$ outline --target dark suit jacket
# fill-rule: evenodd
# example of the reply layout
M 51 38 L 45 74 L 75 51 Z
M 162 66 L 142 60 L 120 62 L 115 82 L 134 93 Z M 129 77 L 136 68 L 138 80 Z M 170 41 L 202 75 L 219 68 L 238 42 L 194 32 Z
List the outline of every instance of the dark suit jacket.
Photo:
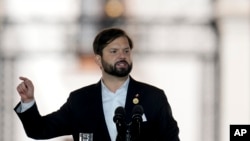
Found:
M 111 141 L 105 121 L 102 103 L 101 88 L 101 80 L 98 83 L 81 88 L 70 93 L 70 95 L 65 104 L 58 110 L 45 116 L 41 116 L 38 111 L 36 104 L 26 111 L 22 113 L 16 113 L 21 120 L 27 135 L 28 136 L 35 139 L 47 139 L 64 135 L 73 135 L 74 141 L 79 141 L 79 132 L 86 133 L 93 133 L 93 137 L 94 141 Z M 134 106 L 133 100 L 136 94 L 139 94 L 139 104 L 142 105 L 147 121 L 142 123 L 141 128 L 141 141 L 179 141 L 179 129 L 175 120 L 172 115 L 171 109 L 166 97 L 166 96 L 162 90 L 144 83 L 138 82 L 131 78 L 129 83 L 125 107 L 127 123 L 131 122 L 132 110 Z M 20 103 L 14 108 L 16 110 Z

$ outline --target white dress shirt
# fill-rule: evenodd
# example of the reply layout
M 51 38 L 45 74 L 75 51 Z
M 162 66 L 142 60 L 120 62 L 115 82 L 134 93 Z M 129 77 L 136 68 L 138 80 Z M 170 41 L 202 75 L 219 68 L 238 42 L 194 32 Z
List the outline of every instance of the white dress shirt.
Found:
M 125 107 L 125 103 L 126 99 L 128 86 L 129 82 L 129 77 L 122 86 L 118 89 L 117 89 L 115 93 L 111 92 L 104 84 L 102 81 L 102 95 L 103 107 L 105 118 L 106 124 L 108 128 L 109 133 L 111 138 L 111 141 L 115 141 L 116 140 L 117 132 L 116 126 L 114 122 L 113 123 L 114 112 L 116 108 L 120 106 Z

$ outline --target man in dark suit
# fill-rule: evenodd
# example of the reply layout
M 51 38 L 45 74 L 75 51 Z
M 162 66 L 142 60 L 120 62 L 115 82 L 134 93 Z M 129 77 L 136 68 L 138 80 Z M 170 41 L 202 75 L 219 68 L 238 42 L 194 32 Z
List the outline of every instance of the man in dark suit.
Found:
M 23 81 L 17 86 L 17 90 L 21 98 L 21 102 L 14 108 L 23 125 L 27 135 L 28 136 L 35 139 L 47 139 L 64 135 L 72 135 L 75 141 L 79 140 L 79 135 L 82 134 L 93 135 L 93 141 L 115 141 L 117 137 L 117 132 L 116 125 L 113 120 L 115 109 L 120 106 L 124 107 L 125 111 L 125 124 L 128 129 L 131 124 L 133 112 L 132 111 L 135 105 L 141 105 L 143 109 L 142 121 L 140 124 L 140 136 L 136 140 L 145 141 L 179 141 L 179 129 L 176 120 L 173 118 L 171 109 L 164 91 L 151 85 L 134 80 L 129 74 L 132 68 L 132 62 L 131 53 L 133 46 L 132 40 L 130 38 L 123 30 L 116 28 L 108 28 L 100 32 L 95 38 L 93 45 L 95 55 L 95 59 L 102 72 L 102 77 L 100 81 L 95 84 L 89 85 L 71 92 L 69 97 L 66 102 L 62 105 L 60 109 L 50 114 L 43 116 L 40 115 L 34 99 L 34 87 L 30 79 L 23 77 L 19 78 Z

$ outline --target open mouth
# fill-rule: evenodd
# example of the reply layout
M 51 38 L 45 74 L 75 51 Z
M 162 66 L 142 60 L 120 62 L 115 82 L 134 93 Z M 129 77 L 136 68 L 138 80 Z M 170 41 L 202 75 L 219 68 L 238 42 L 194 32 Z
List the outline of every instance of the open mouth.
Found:
M 120 67 L 127 67 L 128 65 L 129 64 L 125 61 L 120 61 L 116 63 L 115 66 Z

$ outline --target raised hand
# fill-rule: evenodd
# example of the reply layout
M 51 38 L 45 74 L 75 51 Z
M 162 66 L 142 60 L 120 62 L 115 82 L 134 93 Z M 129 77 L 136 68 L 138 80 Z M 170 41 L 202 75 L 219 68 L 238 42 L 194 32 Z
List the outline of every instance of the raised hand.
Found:
M 17 87 L 17 91 L 19 94 L 21 98 L 21 101 L 25 103 L 29 102 L 33 100 L 34 100 L 34 87 L 32 81 L 25 77 L 19 77 L 20 81 L 21 79 L 22 81 Z

